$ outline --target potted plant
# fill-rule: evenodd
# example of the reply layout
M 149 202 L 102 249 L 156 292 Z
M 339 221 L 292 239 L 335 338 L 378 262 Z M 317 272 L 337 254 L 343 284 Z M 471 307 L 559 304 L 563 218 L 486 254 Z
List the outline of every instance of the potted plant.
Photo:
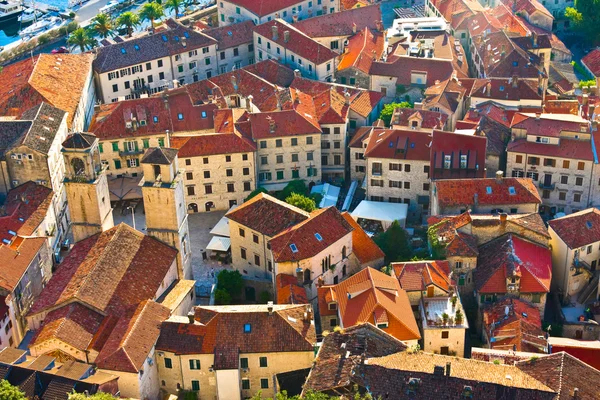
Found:
M 449 315 L 447 313 L 443 313 L 442 316 L 443 325 L 446 325 L 449 319 Z
M 456 325 L 461 325 L 463 320 L 463 315 L 460 309 L 458 309 L 455 314 L 455 321 Z

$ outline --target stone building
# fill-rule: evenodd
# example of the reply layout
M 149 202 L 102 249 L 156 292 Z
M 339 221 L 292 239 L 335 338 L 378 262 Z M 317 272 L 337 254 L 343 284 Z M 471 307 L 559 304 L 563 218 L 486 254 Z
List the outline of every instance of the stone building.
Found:
M 203 32 L 217 41 L 217 63 L 218 73 L 222 74 L 239 69 L 245 66 L 254 64 L 255 60 L 253 38 L 253 34 L 254 22 L 250 20 L 235 24 L 235 28 L 228 26 L 218 26 L 220 27 L 204 30 Z
M 430 165 L 430 176 L 432 180 L 443 179 L 450 179 L 481 178 L 485 177 L 485 167 L 487 140 L 484 136 L 474 136 L 459 134 L 437 130 L 433 130 L 431 138 Z
M 306 305 L 250 305 L 197 307 L 186 317 L 173 317 L 164 322 L 156 346 L 158 373 L 163 393 L 174 394 L 192 391 L 199 398 L 211 398 L 223 400 L 249 398 L 261 392 L 263 396 L 274 397 L 279 390 L 276 374 L 311 367 L 314 357 L 314 347 L 316 343 L 316 334 L 310 306 Z
M 171 143 L 172 147 L 179 149 L 179 169 L 185 171 L 185 194 L 188 212 L 206 212 L 216 210 L 229 210 L 232 206 L 242 204 L 247 196 L 256 188 L 256 169 L 255 158 L 256 146 L 250 141 L 233 133 L 216 133 L 191 136 L 171 137 Z
M 339 2 L 335 1 L 321 0 L 310 1 L 306 0 L 287 0 L 276 3 L 268 0 L 222 0 L 218 4 L 219 25 L 229 25 L 239 23 L 247 20 L 251 20 L 258 25 L 279 18 L 291 23 L 315 16 L 335 13 L 340 11 Z
M 368 89 L 370 88 L 370 69 L 374 60 L 380 60 L 387 50 L 386 36 L 382 33 L 373 31 L 366 27 L 348 38 L 339 62 L 336 73 L 336 79 L 342 84 Z

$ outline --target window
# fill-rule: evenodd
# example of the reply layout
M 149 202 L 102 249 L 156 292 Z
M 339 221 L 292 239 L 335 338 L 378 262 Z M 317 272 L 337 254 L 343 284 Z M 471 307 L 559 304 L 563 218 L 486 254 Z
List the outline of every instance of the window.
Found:
M 423 183 L 423 191 L 429 191 L 430 187 L 430 184 L 428 183 Z
M 226 176 L 229 177 L 233 176 L 233 170 L 231 169 L 227 169 L 226 172 Z
M 212 185 L 205 185 L 205 194 L 212 194 Z
M 578 186 L 582 186 L 583 184 L 583 177 L 576 177 L 576 182 L 574 183 Z
M 282 170 L 278 171 L 276 171 L 276 176 L 277 180 L 283 180 L 284 178 L 284 171 Z
M 309 135 L 306 139 L 306 144 L 308 145 L 312 145 L 313 143 L 313 138 L 310 136 Z
M 232 156 L 228 155 L 226 156 L 225 157 L 225 161 L 227 162 L 231 162 L 231 157 Z
M 165 75 L 164 72 L 159 72 L 159 80 L 163 80 L 165 79 Z
M 114 161 L 115 169 L 121 169 L 121 162 L 122 161 L 118 160 L 115 159 Z
M 192 180 L 193 178 L 193 173 L 191 172 L 186 172 L 186 179 L 188 180 Z
M 207 164 L 209 163 L 209 159 L 208 157 L 204 157 L 203 160 L 203 164 Z
M 239 228 L 239 234 L 241 237 L 245 237 L 245 230 L 241 228 Z
M 276 147 L 282 147 L 282 139 L 276 139 Z
M 249 175 L 249 168 L 245 167 L 244 169 L 243 167 L 243 175 Z
M 583 162 L 578 162 L 578 168 L 576 169 L 580 170 L 584 170 L 585 168 L 585 163 Z
M 276 155 L 276 163 L 278 164 L 282 164 L 283 162 L 283 155 Z
M 592 250 L 592 246 L 590 244 L 587 248 L 587 254 L 591 254 Z
M 449 331 L 442 331 L 441 334 L 441 338 L 444 339 L 448 339 L 449 337 Z
M 204 178 L 206 179 L 210 179 L 210 171 L 203 171 Z
M 566 200 L 566 196 L 567 192 L 561 191 L 563 192 L 559 192 L 559 200 L 564 201 Z
M 119 150 L 119 143 L 117 142 L 113 142 L 111 143 L 112 145 L 112 149 L 114 152 L 118 152 Z
M 99 143 L 99 152 L 102 153 L 103 153 L 103 144 L 101 143 Z M 31 156 L 30 156 L 31 158 L 30 159 L 33 157 Z
M 429 174 L 429 168 L 430 168 L 427 164 L 425 167 L 424 165 L 424 170 L 423 172 L 427 174 Z M 409 166 L 408 164 L 407 166 Z
M 394 163 L 390 163 L 389 166 L 389 170 L 394 171 L 402 171 L 402 164 Z
M 255 254 L 254 257 L 254 264 L 258 266 L 260 266 L 261 265 L 260 260 L 260 256 Z
M 249 182 L 244 182 L 243 185 L 243 190 L 246 191 L 250 191 L 251 189 L 251 183 Z
M 527 172 L 526 176 L 528 177 L 526 178 L 530 178 L 534 181 L 538 181 L 539 177 L 539 174 L 536 172 Z
M 183 114 L 182 113 L 178 113 L 178 120 L 183 120 L 184 118 Z
M 227 192 L 229 193 L 233 193 L 235 192 L 234 183 L 228 183 L 227 186 Z
M 581 202 L 581 194 L 579 193 L 574 193 L 573 197 L 573 201 L 576 202 Z M 575 212 L 574 210 L 573 212 Z
M 247 249 L 241 248 L 240 249 L 240 254 L 241 258 L 245 260 L 247 259 L 246 250 Z M 244 328 L 244 332 L 248 332 L 250 331 L 246 331 L 246 325 Z M 247 324 L 245 324 L 249 327 L 251 325 Z
M 172 369 L 172 360 L 170 358 L 166 358 L 164 359 L 165 367 L 165 368 L 170 369 Z
M 159 60 L 158 59 L 157 64 L 159 68 L 162 67 L 163 67 L 163 60 Z
M 261 386 L 261 389 L 268 389 L 269 387 L 269 379 L 267 378 L 261 378 L 260 382 Z
M 248 358 L 240 358 L 240 368 L 245 369 L 243 368 L 248 368 Z
M 260 367 L 266 367 L 268 366 L 267 357 L 260 357 L 259 361 Z
M 191 383 L 193 392 L 194 391 L 199 391 L 200 389 L 200 384 L 198 380 L 192 380 Z
M 404 166 L 405 172 L 409 172 L 411 171 L 411 167 L 410 164 L 405 164 Z
M 542 198 L 547 199 L 551 198 L 550 197 L 550 191 L 548 190 L 543 190 L 542 194 Z
M 211 59 L 208 57 L 206 57 L 204 61 L 205 61 L 205 65 L 210 65 L 211 63 Z M 207 70 L 207 78 L 209 73 Z
M 548 158 L 545 158 L 544 161 L 544 166 L 553 167 L 555 167 L 556 161 L 556 160 Z
M 200 370 L 200 360 L 196 359 L 191 359 L 190 358 L 189 363 L 190 370 Z
M 562 184 L 566 184 L 564 185 L 568 184 L 568 176 L 561 176 L 560 183 Z
M 297 146 L 298 144 L 298 139 L 296 138 L 292 138 L 291 141 L 291 146 Z
M 532 295 L 532 303 L 540 303 L 541 301 L 541 295 L 539 293 L 535 293 L 533 294 Z
M 529 157 L 528 160 L 528 164 L 531 165 L 539 165 L 540 161 L 541 160 L 537 157 Z
M 314 156 L 313 152 L 309 152 L 308 154 L 307 152 L 307 161 L 313 161 L 314 157 Z
M 568 169 L 570 166 L 570 161 L 568 160 L 563 160 L 563 167 L 564 169 Z
M 259 239 L 258 235 L 254 234 L 253 235 L 253 242 L 258 244 L 259 243 Z
M 404 189 L 410 189 L 410 182 L 406 181 L 404 183 Z
M 113 84 L 112 87 L 113 92 L 117 92 L 118 90 L 118 84 Z
M 292 155 L 292 162 L 297 162 L 299 161 L 299 157 L 297 153 L 293 154 Z
M 242 379 L 242 389 L 245 390 L 249 390 L 250 388 L 250 380 L 248 379 Z
M 193 186 L 188 186 L 187 189 L 187 194 L 190 196 L 194 196 L 195 194 L 195 187 Z

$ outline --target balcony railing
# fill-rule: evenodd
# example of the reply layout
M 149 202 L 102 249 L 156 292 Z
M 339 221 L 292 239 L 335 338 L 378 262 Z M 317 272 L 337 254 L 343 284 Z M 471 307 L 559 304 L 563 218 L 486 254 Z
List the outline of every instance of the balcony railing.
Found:
M 555 188 L 555 183 L 546 184 L 545 182 L 541 181 L 539 182 L 539 186 L 541 189 L 554 190 Z
M 144 147 L 140 149 L 126 150 L 119 150 L 119 155 L 123 157 L 137 155 L 143 154 L 145 151 Z

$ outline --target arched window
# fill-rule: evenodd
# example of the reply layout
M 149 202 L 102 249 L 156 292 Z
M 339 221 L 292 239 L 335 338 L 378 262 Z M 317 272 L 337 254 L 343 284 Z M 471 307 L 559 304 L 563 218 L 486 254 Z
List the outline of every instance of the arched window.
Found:
M 346 259 L 347 255 L 347 253 L 346 255 L 347 251 L 346 246 L 343 246 L 342 251 L 342 259 Z
M 304 269 L 304 283 L 310 283 L 311 278 L 310 275 L 311 272 L 310 269 L 306 269 L 305 271 Z
M 73 158 L 71 161 L 71 165 L 74 175 L 84 175 L 85 173 L 85 165 L 82 159 L 78 158 Z

